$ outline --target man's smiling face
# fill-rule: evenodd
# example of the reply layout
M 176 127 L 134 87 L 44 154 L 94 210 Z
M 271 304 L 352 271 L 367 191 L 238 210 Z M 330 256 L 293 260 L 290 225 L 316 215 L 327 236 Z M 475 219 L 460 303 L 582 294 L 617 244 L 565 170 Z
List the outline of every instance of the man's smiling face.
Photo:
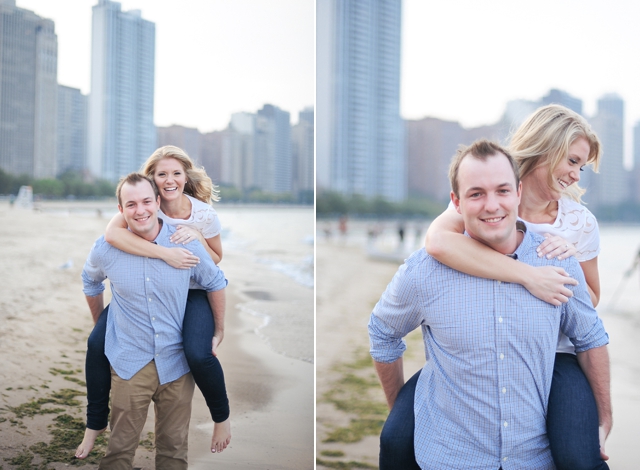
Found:
M 460 197 L 458 199 L 452 191 L 451 197 L 456 209 L 463 217 L 466 231 L 473 238 L 504 254 L 509 254 L 514 252 L 518 245 L 516 224 L 521 191 L 521 185 L 517 184 L 513 169 L 507 157 L 501 153 L 496 153 L 483 161 L 471 155 L 467 155 L 460 163 L 457 177 Z
M 160 228 L 157 214 L 159 207 L 159 197 L 156 198 L 155 193 L 149 181 L 143 180 L 134 185 L 126 183 L 122 186 L 120 196 L 122 203 L 118 207 L 129 227 L 132 232 L 141 237 L 152 242 L 156 237 Z

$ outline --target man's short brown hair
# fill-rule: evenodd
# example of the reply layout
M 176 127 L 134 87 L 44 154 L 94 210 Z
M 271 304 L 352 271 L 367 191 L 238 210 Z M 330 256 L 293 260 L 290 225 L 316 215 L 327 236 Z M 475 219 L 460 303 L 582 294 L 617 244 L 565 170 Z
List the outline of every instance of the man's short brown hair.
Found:
M 121 195 L 121 189 L 124 184 L 129 184 L 133 186 L 137 184 L 142 181 L 147 181 L 151 186 L 154 192 L 155 197 L 156 201 L 159 196 L 159 191 L 155 183 L 152 179 L 148 177 L 143 174 L 136 172 L 134 172 L 122 177 L 121 177 L 118 183 L 115 194 L 119 205 L 122 206 Z
M 520 181 L 518 165 L 509 152 L 503 147 L 496 142 L 485 139 L 480 139 L 467 146 L 461 145 L 452 159 L 449 169 L 449 176 L 451 188 L 456 197 L 459 199 L 459 188 L 457 179 L 460 165 L 463 160 L 468 154 L 479 160 L 484 161 L 489 157 L 499 154 L 503 154 L 509 161 L 513 170 L 516 182 L 516 187 L 518 187 Z

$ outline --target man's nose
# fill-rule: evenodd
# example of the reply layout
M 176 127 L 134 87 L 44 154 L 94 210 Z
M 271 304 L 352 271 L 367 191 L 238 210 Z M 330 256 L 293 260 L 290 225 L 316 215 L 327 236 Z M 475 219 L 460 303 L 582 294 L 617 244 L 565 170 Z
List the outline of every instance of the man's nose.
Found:
M 496 212 L 499 208 L 500 205 L 497 196 L 493 194 L 488 194 L 485 204 L 485 210 L 489 212 Z

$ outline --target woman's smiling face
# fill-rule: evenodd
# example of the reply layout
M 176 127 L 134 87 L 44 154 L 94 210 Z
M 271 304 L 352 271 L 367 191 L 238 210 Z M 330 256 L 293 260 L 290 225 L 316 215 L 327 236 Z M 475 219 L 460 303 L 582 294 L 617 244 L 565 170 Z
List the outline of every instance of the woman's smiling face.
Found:
M 164 200 L 170 201 L 181 197 L 187 180 L 185 171 L 182 165 L 177 159 L 171 158 L 164 158 L 157 163 L 153 176 L 161 197 Z

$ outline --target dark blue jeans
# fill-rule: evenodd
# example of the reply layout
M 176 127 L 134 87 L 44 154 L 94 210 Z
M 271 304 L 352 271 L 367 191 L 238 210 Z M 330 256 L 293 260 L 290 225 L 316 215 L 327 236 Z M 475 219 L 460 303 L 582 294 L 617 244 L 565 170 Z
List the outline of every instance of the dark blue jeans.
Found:
M 416 384 L 421 371 L 419 371 L 406 382 L 399 392 L 393 407 L 383 427 L 380 438 L 379 470 L 420 470 L 415 458 L 414 445 L 414 399 Z
M 609 470 L 608 465 L 600 458 L 598 430 L 599 424 L 596 402 L 589 384 L 578 363 L 575 355 L 558 353 L 556 357 L 547 413 L 547 433 L 554 462 L 558 470 Z M 415 390 L 419 371 L 403 386 L 384 426 L 381 434 L 380 451 L 380 470 L 405 469 L 418 469 L 414 456 L 414 413 L 413 409 Z
M 188 296 L 183 324 L 183 343 L 185 355 L 195 381 L 202 392 L 214 422 L 224 422 L 229 416 L 229 403 L 227 398 L 223 372 L 219 360 L 211 353 L 211 342 L 215 331 L 215 327 L 206 292 L 202 290 L 191 289 Z M 108 423 L 109 405 L 108 407 L 111 384 L 110 364 L 104 352 L 107 319 L 109 306 L 107 306 L 100 316 L 92 332 L 89 337 L 85 369 L 87 388 L 87 428 L 97 430 L 105 428 Z
M 558 470 L 609 470 L 608 465 L 600 458 L 599 447 L 599 422 L 596 403 L 592 390 L 574 355 L 565 353 L 556 353 L 553 376 L 548 405 L 547 420 L 547 433 L 554 462 Z

